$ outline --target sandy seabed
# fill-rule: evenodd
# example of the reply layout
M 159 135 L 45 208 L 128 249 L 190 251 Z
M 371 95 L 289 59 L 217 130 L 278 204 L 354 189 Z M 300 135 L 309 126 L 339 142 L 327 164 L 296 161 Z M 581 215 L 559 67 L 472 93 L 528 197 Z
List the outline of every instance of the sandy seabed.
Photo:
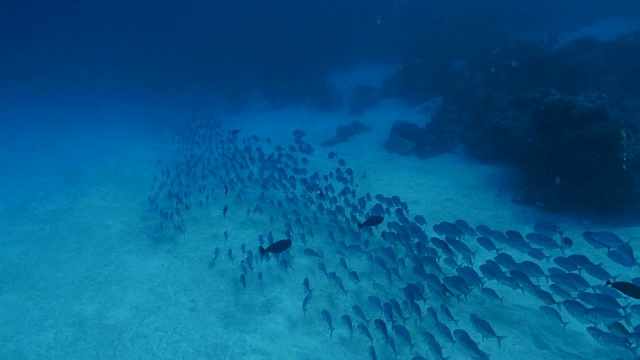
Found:
M 358 270 L 362 281 L 357 285 L 341 273 L 349 293 L 343 295 L 317 268 L 318 259 L 303 255 L 303 244 L 293 244 L 294 268 L 286 272 L 274 262 L 261 262 L 247 278 L 246 290 L 239 283 L 239 254 L 232 263 L 226 256 L 229 247 L 238 255 L 242 243 L 256 252 L 258 236 L 273 229 L 275 237 L 283 236 L 283 227 L 269 224 L 269 208 L 265 206 L 265 215 L 245 215 L 255 205 L 256 197 L 221 200 L 187 217 L 187 233 L 170 241 L 157 241 L 153 229 L 157 220 L 149 211 L 146 201 L 157 158 L 173 156 L 164 143 L 149 133 L 138 130 L 103 132 L 98 142 L 94 131 L 76 132 L 52 138 L 39 134 L 36 148 L 21 142 L 2 146 L 0 158 L 13 172 L 2 179 L 0 214 L 2 252 L 0 258 L 0 359 L 369 359 L 370 341 L 354 328 L 353 339 L 339 317 L 350 313 L 355 325 L 361 323 L 350 309 L 358 303 L 370 317 L 379 316 L 366 299 L 370 294 L 402 300 L 400 292 L 391 285 L 389 296 L 373 286 L 373 281 L 390 286 L 381 272 L 371 271 L 365 257 L 347 256 L 348 265 Z M 526 234 L 538 218 L 557 221 L 575 241 L 568 253 L 582 253 L 627 281 L 636 273 L 608 261 L 604 252 L 590 248 L 579 235 L 585 230 L 610 230 L 637 246 L 637 228 L 598 225 L 589 220 L 549 214 L 540 209 L 512 204 L 507 168 L 471 162 L 458 154 L 448 154 L 425 160 L 389 154 L 381 147 L 394 120 L 425 122 L 419 108 L 409 109 L 389 100 L 359 119 L 375 129 L 329 149 L 318 144 L 334 135 L 335 127 L 353 121 L 342 112 L 323 114 L 301 108 L 248 112 L 220 118 L 225 129 L 241 129 L 240 136 L 270 137 L 274 143 L 291 144 L 293 129 L 306 130 L 306 140 L 315 147 L 308 169 L 325 173 L 337 166 L 326 154 L 334 150 L 355 172 L 358 196 L 372 194 L 397 195 L 409 205 L 410 215 L 421 214 L 432 224 L 464 218 L 472 227 L 481 223 L 500 230 L 514 229 Z M 465 300 L 448 304 L 456 319 L 493 359 L 633 359 L 630 351 L 599 344 L 586 333 L 585 328 L 561 309 L 567 328 L 544 317 L 538 309 L 543 303 L 527 294 L 488 282 L 504 299 L 504 305 L 489 301 L 476 290 Z M 413 351 L 397 338 L 397 359 L 409 359 L 418 354 L 432 359 L 421 333 L 433 327 L 426 315 L 420 325 L 414 318 L 406 320 L 415 344 Z M 328 227 L 319 224 L 308 246 L 323 252 L 326 266 L 340 273 L 336 248 L 327 238 Z M 499 349 L 495 339 L 481 340 L 468 321 L 473 312 L 489 321 L 499 336 L 506 336 Z M 371 323 L 369 327 L 379 360 L 395 358 Z M 303 280 L 307 276 L 315 292 L 306 314 L 302 314 Z M 441 342 L 444 355 L 454 359 L 466 358 L 460 347 Z M 471 241 L 478 265 L 493 256 Z M 325 309 L 331 312 L 335 329 L 331 338 L 321 313 Z M 211 260 L 214 247 L 220 247 L 221 256 L 212 267 Z M 229 204 L 229 213 L 222 217 L 223 202 Z M 512 252 L 516 261 L 531 260 Z M 263 272 L 264 282 L 258 281 L 256 272 Z M 229 232 L 229 243 L 224 243 L 223 232 Z M 454 323 L 441 318 L 453 331 Z

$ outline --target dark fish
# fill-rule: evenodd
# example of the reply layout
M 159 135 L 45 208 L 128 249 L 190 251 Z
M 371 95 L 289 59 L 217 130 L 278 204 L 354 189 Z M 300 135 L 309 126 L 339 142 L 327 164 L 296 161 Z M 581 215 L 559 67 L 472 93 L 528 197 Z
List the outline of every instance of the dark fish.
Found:
M 360 281 L 360 279 L 356 271 L 350 271 L 349 274 L 350 277 L 357 285 Z
M 310 248 L 308 248 L 304 250 L 304 254 L 308 256 L 318 257 L 321 258 L 322 256 L 316 251 Z
M 246 290 L 246 278 L 244 273 L 240 275 L 240 281 L 244 289 L 245 288 Z
M 562 238 L 563 231 L 554 223 L 549 221 L 540 220 L 535 222 L 534 226 L 534 230 L 536 233 L 551 237 L 560 234 Z
M 306 135 L 306 132 L 302 130 L 296 129 L 293 131 L 293 135 L 296 139 L 300 139 Z
M 406 344 L 410 346 L 410 352 L 411 354 L 413 348 L 416 344 L 411 341 L 411 336 L 407 328 L 402 325 L 398 324 L 397 324 L 393 326 L 393 331 L 395 335 L 399 338 L 403 339 L 403 341 L 407 343 Z
M 362 223 L 359 223 L 357 224 L 359 229 L 360 229 L 364 226 L 376 226 L 380 224 L 384 221 L 384 218 L 381 216 L 372 216 Z
M 330 338 L 332 338 L 332 333 L 333 335 L 334 328 L 332 324 L 332 319 L 330 313 L 326 310 L 322 310 L 322 315 L 324 320 L 326 321 L 330 331 Z
M 366 324 L 359 324 L 357 327 L 357 329 L 361 331 L 361 333 L 367 337 L 372 343 L 373 341 L 373 339 L 370 333 Z
M 210 263 L 210 266 L 212 266 L 214 265 L 216 260 L 218 259 L 219 255 L 219 249 L 217 246 L 214 250 L 214 255 Z
M 240 129 L 235 129 L 230 132 L 232 136 L 234 136 L 238 135 L 241 131 Z
M 383 320 L 379 319 L 375 319 L 374 322 L 376 329 L 378 329 L 384 338 L 385 340 L 385 344 L 389 343 L 388 342 L 388 332 L 386 324 Z
M 414 221 L 419 225 L 423 226 L 427 225 L 427 222 L 425 218 L 421 215 L 415 215 L 414 217 Z
M 372 360 L 377 360 L 377 356 L 376 354 L 375 347 L 372 345 L 370 345 L 369 348 L 369 353 Z
M 343 258 L 345 257 L 341 257 L 339 260 L 339 262 L 343 267 L 346 271 L 351 271 L 348 266 L 345 259 Z
M 302 307 L 303 309 L 303 315 L 306 315 L 307 308 L 311 299 L 312 295 L 312 292 L 308 292 L 305 297 L 303 301 Z
M 292 242 L 290 239 L 285 239 L 283 240 L 277 241 L 270 245 L 265 249 L 264 247 L 260 246 L 259 249 L 261 255 L 265 255 L 267 253 L 272 253 L 276 254 L 281 253 L 287 250 L 291 246 Z
M 623 293 L 624 294 L 636 299 L 640 299 L 640 287 L 631 283 L 627 282 L 612 282 L 607 280 L 605 285 L 609 285 L 615 289 Z
M 309 293 L 315 290 L 310 288 L 310 283 L 308 277 L 306 277 L 303 281 L 303 285 L 306 293 Z
M 356 305 L 353 305 L 352 308 L 353 311 L 357 316 L 368 324 L 370 321 L 371 320 L 367 319 L 363 311 L 360 306 Z
M 353 326 L 351 317 L 348 315 L 346 314 L 341 317 L 341 318 L 343 322 L 348 328 L 350 332 L 351 338 L 353 337 Z
M 381 301 L 377 296 L 373 295 L 369 296 L 368 299 L 369 301 L 377 310 L 382 311 L 382 305 Z
M 318 268 L 322 271 L 325 276 L 328 276 L 327 270 L 325 265 L 323 264 L 325 263 L 319 262 L 318 264 Z
M 226 215 L 228 211 L 228 207 L 226 204 L 223 209 L 223 217 L 226 217 Z

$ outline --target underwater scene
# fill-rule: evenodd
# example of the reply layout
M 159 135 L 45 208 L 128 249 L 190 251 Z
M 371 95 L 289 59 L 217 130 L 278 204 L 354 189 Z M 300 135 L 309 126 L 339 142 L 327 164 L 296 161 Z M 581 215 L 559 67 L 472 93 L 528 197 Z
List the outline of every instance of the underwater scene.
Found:
M 640 2 L 517 1 L 331 0 L 320 2 L 267 1 L 47 2 L 30 0 L 8 5 L 0 16 L 0 165 L 0 359 L 412 359 L 621 359 L 640 359 L 640 229 Z

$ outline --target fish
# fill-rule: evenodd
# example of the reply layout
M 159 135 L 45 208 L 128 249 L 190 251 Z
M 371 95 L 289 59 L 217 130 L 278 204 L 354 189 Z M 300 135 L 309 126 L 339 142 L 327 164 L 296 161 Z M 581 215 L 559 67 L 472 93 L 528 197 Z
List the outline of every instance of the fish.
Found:
M 432 307 L 428 307 L 426 310 L 427 315 L 432 319 L 434 323 L 438 323 L 438 316 L 436 310 Z
M 210 267 L 213 267 L 215 265 L 215 261 L 218 259 L 219 255 L 219 249 L 217 246 L 214 250 L 214 255 L 210 262 Z
M 353 338 L 353 326 L 351 317 L 348 315 L 346 314 L 341 317 L 341 318 L 344 324 L 346 325 L 350 332 L 351 338 Z
M 455 329 L 453 334 L 457 341 L 461 345 L 464 350 L 467 357 L 477 359 L 489 359 L 489 355 L 483 351 L 479 349 L 477 343 L 469 336 L 467 332 L 461 329 Z
M 536 233 L 550 237 L 554 237 L 555 235 L 559 235 L 562 237 L 563 232 L 558 225 L 552 222 L 543 220 L 540 220 L 535 222 L 534 226 L 534 230 Z
M 445 304 L 440 304 L 440 311 L 444 314 L 445 314 L 447 318 L 453 322 L 456 326 L 457 328 L 458 324 L 458 320 L 454 318 L 449 309 Z
M 312 293 L 311 291 L 307 293 L 303 301 L 302 307 L 303 309 L 303 315 L 306 315 L 307 308 L 311 299 L 312 295 Z
M 357 329 L 361 331 L 372 343 L 373 341 L 373 339 L 370 333 L 366 324 L 359 324 L 357 327 Z
M 631 343 L 628 339 L 619 337 L 613 334 L 604 331 L 592 326 L 587 327 L 587 332 L 598 342 L 603 345 L 612 345 L 621 347 L 626 348 L 631 348 Z
M 495 291 L 494 289 L 487 287 L 486 287 L 482 289 L 481 288 L 481 292 L 484 296 L 493 301 L 499 301 L 502 305 L 503 303 L 504 297 L 500 297 Z
M 477 236 L 476 230 L 472 228 L 465 220 L 459 219 L 454 222 L 454 224 L 459 231 L 463 234 L 470 237 L 474 237 Z
M 476 238 L 476 242 L 486 250 L 489 251 L 495 251 L 497 255 L 501 251 L 495 245 L 490 238 L 482 236 L 480 236 Z
M 496 338 L 498 343 L 499 349 L 501 346 L 501 342 L 506 336 L 498 336 L 493 329 L 489 323 L 475 314 L 470 314 L 470 320 L 472 325 L 475 329 L 477 331 L 481 334 L 483 338 Z
M 607 257 L 614 262 L 625 267 L 632 267 L 638 264 L 637 263 L 634 257 L 632 248 L 627 244 L 623 244 L 622 246 L 616 249 L 611 250 L 607 253 Z
M 380 216 L 371 216 L 363 222 L 361 223 L 357 223 L 359 229 L 360 229 L 364 226 L 370 227 L 371 226 L 376 226 L 380 224 L 384 221 L 384 217 Z
M 410 333 L 406 327 L 402 325 L 398 324 L 397 324 L 393 326 L 393 331 L 395 335 L 399 338 L 403 339 L 403 340 L 406 344 L 410 346 L 410 353 L 412 352 L 413 348 L 416 344 L 412 342 Z
M 345 259 L 343 258 L 345 257 L 341 257 L 339 260 L 339 262 L 346 271 L 351 271 L 351 270 L 348 266 Z
M 308 277 L 307 277 L 303 280 L 303 284 L 305 291 L 305 293 L 309 293 L 313 291 L 315 289 L 311 289 L 310 286 L 310 282 Z
M 361 281 L 360 280 L 359 276 L 356 271 L 351 270 L 349 273 L 350 278 L 357 284 Z
M 583 324 L 592 324 L 592 321 L 586 317 L 587 307 L 580 302 L 573 300 L 565 300 L 561 303 L 565 309 L 574 319 Z
M 370 295 L 368 298 L 370 304 L 371 304 L 378 310 L 382 312 L 382 305 L 381 301 L 378 297 L 374 295 Z
M 444 324 L 444 323 L 439 322 L 435 323 L 435 328 L 440 337 L 444 339 L 448 342 L 452 344 L 452 346 L 454 345 L 455 341 L 452 334 L 450 329 Z
M 332 319 L 330 313 L 326 310 L 322 310 L 322 316 L 323 318 L 327 323 L 329 327 L 330 333 L 330 338 L 332 338 L 332 333 L 333 335 L 334 328 L 332 324 Z
M 621 238 L 615 234 L 607 231 L 598 231 L 592 233 L 593 239 L 605 247 L 609 249 L 613 248 L 615 249 L 625 244 Z
M 403 313 L 402 309 L 399 303 L 396 299 L 391 298 L 390 300 L 389 298 L 389 303 L 391 304 L 392 308 L 395 312 L 403 321 L 403 323 L 406 322 L 407 318 L 407 317 L 404 316 Z
M 259 249 L 260 254 L 264 256 L 267 252 L 268 253 L 278 254 L 283 252 L 290 248 L 292 241 L 289 239 L 283 239 L 285 240 L 280 240 L 270 245 L 265 249 L 264 247 L 260 246 Z
M 627 320 L 627 318 L 618 311 L 616 309 L 612 309 L 600 307 L 594 307 L 592 308 L 588 308 L 585 312 L 585 318 L 591 321 L 595 324 L 599 323 L 608 324 L 623 320 Z
M 434 335 L 427 331 L 423 334 L 427 342 L 427 344 L 432 355 L 435 359 L 443 360 L 448 358 L 447 356 L 447 358 L 443 356 L 441 347 L 434 336 Z
M 226 215 L 228 211 L 228 207 L 226 204 L 223 209 L 223 217 L 226 217 Z
M 414 216 L 414 220 L 418 225 L 422 226 L 426 226 L 427 224 L 427 222 L 423 215 L 416 215 Z
M 383 305 L 383 313 L 388 322 L 391 322 L 392 325 L 395 324 L 395 320 L 393 316 L 393 309 L 391 303 L 387 302 L 386 301 Z
M 563 321 L 563 320 L 559 312 L 553 308 L 549 306 L 544 305 L 539 307 L 539 310 L 546 315 L 551 318 L 559 322 L 563 325 L 563 329 L 566 330 L 566 326 L 570 323 Z
M 422 322 L 422 311 L 418 303 L 414 302 L 410 302 L 410 316 L 412 312 L 414 314 L 418 317 L 418 322 L 420 326 Z
M 369 348 L 369 353 L 372 360 L 377 360 L 377 356 L 376 354 L 375 347 L 372 345 L 370 345 Z
M 584 303 L 592 306 L 597 307 L 613 309 L 619 309 L 625 312 L 621 304 L 613 297 L 607 294 L 599 293 L 582 292 L 577 294 L 577 298 Z
M 318 265 L 318 267 L 325 276 L 328 276 L 327 270 L 325 264 L 321 262 L 319 262 Z
M 310 248 L 306 248 L 304 251 L 304 253 L 305 255 L 315 257 L 322 258 L 322 255 L 315 250 Z
M 388 342 L 388 333 L 386 324 L 383 320 L 379 319 L 375 319 L 374 322 L 376 329 L 378 329 L 384 338 L 386 345 Z
M 357 316 L 368 324 L 370 321 L 370 319 L 367 319 L 361 307 L 357 305 L 353 305 L 352 308 L 353 311 Z

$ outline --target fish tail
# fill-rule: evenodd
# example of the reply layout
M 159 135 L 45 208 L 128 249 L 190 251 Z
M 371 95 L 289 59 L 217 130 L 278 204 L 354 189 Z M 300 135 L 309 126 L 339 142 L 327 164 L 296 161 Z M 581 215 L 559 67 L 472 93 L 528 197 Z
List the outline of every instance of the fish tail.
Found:
M 611 281 L 610 280 L 606 280 L 605 286 L 611 285 Z
M 507 337 L 505 336 L 497 336 L 497 340 L 499 348 L 501 347 L 501 341 Z
M 357 223 L 358 229 L 361 229 L 362 227 L 362 223 Z
M 263 256 L 266 254 L 266 249 L 264 247 L 260 246 L 259 249 L 260 254 Z

